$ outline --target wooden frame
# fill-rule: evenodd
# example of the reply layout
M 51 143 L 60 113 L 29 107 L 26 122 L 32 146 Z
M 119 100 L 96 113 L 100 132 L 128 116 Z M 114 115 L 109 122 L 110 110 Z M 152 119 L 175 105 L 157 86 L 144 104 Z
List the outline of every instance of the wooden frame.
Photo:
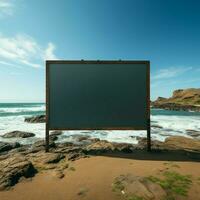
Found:
M 147 149 L 149 152 L 151 149 L 151 139 L 150 120 L 150 61 L 143 61 L 123 60 L 95 60 L 47 60 L 46 63 L 46 138 L 45 136 L 46 144 L 46 152 L 50 151 L 49 150 L 49 131 L 52 130 L 77 130 L 76 128 L 65 128 L 67 129 L 59 128 L 49 128 L 49 107 L 50 103 L 49 92 L 49 65 L 52 64 L 146 64 L 147 66 L 146 80 L 147 86 L 147 91 L 146 102 L 147 108 L 146 106 L 146 111 L 147 129 L 143 127 L 124 127 L 118 128 L 114 127 L 104 128 L 87 128 L 81 129 L 79 128 L 78 130 L 147 130 Z

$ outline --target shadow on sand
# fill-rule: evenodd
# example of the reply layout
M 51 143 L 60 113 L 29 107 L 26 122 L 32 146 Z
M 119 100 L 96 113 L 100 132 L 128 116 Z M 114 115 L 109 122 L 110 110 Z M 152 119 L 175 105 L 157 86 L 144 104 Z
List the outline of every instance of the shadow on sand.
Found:
M 200 162 L 200 153 L 193 152 L 181 150 L 156 150 L 154 149 L 149 152 L 146 150 L 134 150 L 134 151 L 130 153 L 116 152 L 115 151 L 111 152 L 94 153 L 90 153 L 87 155 L 109 156 L 107 157 L 116 157 L 128 159 L 146 160 L 161 161 L 185 161 Z

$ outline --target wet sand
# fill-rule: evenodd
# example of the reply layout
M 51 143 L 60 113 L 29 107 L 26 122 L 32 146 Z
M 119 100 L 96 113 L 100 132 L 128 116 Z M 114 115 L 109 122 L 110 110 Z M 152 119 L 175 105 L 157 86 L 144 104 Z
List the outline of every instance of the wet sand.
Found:
M 65 177 L 61 179 L 55 177 L 52 170 L 49 170 L 38 174 L 30 180 L 24 180 L 19 183 L 9 190 L 0 192 L 0 199 L 3 200 L 80 200 L 120 200 L 123 198 L 112 191 L 112 184 L 115 178 L 116 177 L 122 174 L 128 174 L 128 173 L 139 176 L 145 176 L 156 175 L 161 170 L 163 170 L 167 167 L 164 161 L 138 160 L 122 158 L 118 158 L 99 156 L 95 156 L 93 157 L 81 159 L 71 163 L 72 168 L 65 169 Z M 185 162 L 172 162 L 179 166 L 178 172 L 182 174 L 189 174 L 196 178 L 200 177 L 200 163 L 196 162 Z M 189 196 L 185 198 L 181 198 L 179 199 L 200 200 L 200 184 L 194 183 L 189 192 Z

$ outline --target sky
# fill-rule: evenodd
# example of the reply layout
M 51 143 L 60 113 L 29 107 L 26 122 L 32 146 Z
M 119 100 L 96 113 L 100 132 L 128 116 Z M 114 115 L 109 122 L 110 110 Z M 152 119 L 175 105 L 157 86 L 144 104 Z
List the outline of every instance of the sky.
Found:
M 51 59 L 74 60 L 86 59 L 84 60 L 113 60 L 117 59 L 128 60 L 150 60 L 151 70 L 151 99 L 155 100 L 158 96 L 169 97 L 175 89 L 194 88 L 200 88 L 200 0 L 194 0 L 88 0 L 0 0 L 0 102 L 45 102 L 45 59 Z

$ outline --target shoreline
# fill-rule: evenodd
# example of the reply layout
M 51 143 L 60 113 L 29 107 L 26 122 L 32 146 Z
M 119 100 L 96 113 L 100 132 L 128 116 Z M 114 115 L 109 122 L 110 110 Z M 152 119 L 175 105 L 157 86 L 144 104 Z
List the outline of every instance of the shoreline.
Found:
M 115 183 L 115 179 L 121 176 L 126 176 L 128 173 L 128 177 L 148 177 L 152 176 L 159 177 L 162 172 L 166 170 L 171 171 L 175 171 L 182 175 L 191 175 L 192 185 L 189 189 L 186 196 L 177 195 L 178 199 L 199 200 L 200 186 L 197 178 L 200 177 L 199 163 L 191 162 L 173 162 L 161 161 L 141 160 L 137 160 L 125 158 L 117 158 L 102 156 L 93 156 L 88 158 L 84 158 L 77 160 L 72 163 L 68 163 L 69 167 L 64 170 L 62 179 L 54 169 L 50 169 L 40 172 L 30 179 L 22 179 L 13 189 L 5 191 L 0 191 L 0 199 L 3 200 L 13 199 L 20 200 L 39 200 L 46 199 L 51 200 L 82 199 L 89 200 L 93 199 L 98 200 L 106 199 L 113 200 L 124 200 L 124 193 L 114 190 L 113 185 Z M 150 193 L 158 196 L 163 195 L 163 191 L 152 189 Z M 146 192 L 145 188 L 140 189 L 138 194 Z M 132 194 L 129 194 L 125 189 L 125 193 L 131 197 Z M 128 182 L 128 186 L 131 187 L 133 186 Z M 141 184 L 140 182 L 136 182 L 137 184 Z
M 79 200 L 84 199 L 88 200 L 93 199 L 126 200 L 133 197 L 129 190 L 133 191 L 136 185 L 141 185 L 135 193 L 139 196 L 143 194 L 153 196 L 155 200 L 159 200 L 161 196 L 181 196 L 163 188 L 157 183 L 152 182 L 149 177 L 154 176 L 158 178 L 164 177 L 167 181 L 166 172 L 175 179 L 181 176 L 181 180 L 188 175 L 193 176 L 188 180 L 193 183 L 186 188 L 187 199 L 194 200 L 194 193 L 200 192 L 200 185 L 197 178 L 200 180 L 200 171 L 198 170 L 200 166 L 200 140 L 182 137 L 183 136 L 175 136 L 167 138 L 164 142 L 156 141 L 152 141 L 152 151 L 147 153 L 146 144 L 146 138 L 139 138 L 139 143 L 135 145 L 124 143 L 114 143 L 103 140 L 85 137 L 79 137 L 80 144 L 74 144 L 69 142 L 61 143 L 55 143 L 55 138 L 63 132 L 55 131 L 50 135 L 50 152 L 45 154 L 45 143 L 43 139 L 31 145 L 23 145 L 0 143 L 0 199 L 5 200 L 15 198 L 17 200 L 23 200 L 27 199 L 34 200 L 38 200 L 46 198 L 50 200 L 56 200 L 75 199 Z M 120 178 L 126 189 L 121 191 L 118 183 Z M 26 133 L 16 132 L 21 136 Z M 128 198 L 123 198 L 125 193 Z

